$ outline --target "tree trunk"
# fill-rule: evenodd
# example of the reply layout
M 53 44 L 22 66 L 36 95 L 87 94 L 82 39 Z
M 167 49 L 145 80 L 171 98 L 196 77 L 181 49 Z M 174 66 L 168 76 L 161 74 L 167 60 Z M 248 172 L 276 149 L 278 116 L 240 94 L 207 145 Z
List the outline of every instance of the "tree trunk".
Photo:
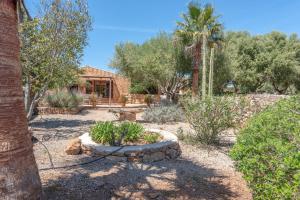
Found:
M 202 59 L 203 63 L 202 70 L 202 99 L 204 99 L 206 95 L 206 50 L 207 42 L 206 33 L 203 34 L 202 51 Z
M 17 19 L 16 4 L 17 0 L 1 0 L 0 3 L 0 167 L 0 199 L 41 199 L 41 185 L 36 163 L 34 158 L 31 139 L 31 135 L 28 130 L 27 120 L 25 114 L 23 94 L 21 78 L 21 71 L 19 53 L 19 44 L 17 28 Z
M 198 85 L 199 79 L 199 68 L 201 57 L 201 46 L 200 44 L 196 44 L 196 46 L 194 52 L 193 74 L 192 85 L 192 95 L 195 96 L 198 94 L 199 86 L 198 87 L 199 83 Z
M 208 95 L 211 97 L 213 94 L 213 79 L 214 63 L 214 47 L 211 48 L 210 59 L 210 64 L 209 79 L 209 86 Z

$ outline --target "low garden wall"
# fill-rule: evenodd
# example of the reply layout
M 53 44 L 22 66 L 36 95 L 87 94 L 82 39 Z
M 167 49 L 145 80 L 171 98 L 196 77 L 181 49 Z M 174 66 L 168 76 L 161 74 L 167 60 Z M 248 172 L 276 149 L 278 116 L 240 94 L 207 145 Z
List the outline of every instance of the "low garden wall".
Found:
M 149 162 L 153 162 L 166 159 L 174 159 L 178 157 L 181 153 L 180 146 L 179 147 L 177 136 L 167 131 L 156 129 L 147 129 L 147 131 L 157 133 L 163 136 L 163 141 L 152 144 L 141 145 L 131 146 L 125 146 L 121 148 L 117 146 L 107 146 L 95 143 L 91 138 L 87 132 L 78 138 L 81 140 L 81 146 L 82 152 L 90 155 L 97 156 L 107 156 L 108 159 L 120 160 L 125 161 Z
M 129 94 L 128 97 L 128 102 L 126 103 L 133 104 L 141 104 L 145 103 L 145 99 L 146 95 L 144 94 Z M 151 95 L 153 98 L 154 103 L 158 103 L 160 100 L 160 95 Z
M 260 112 L 261 111 L 268 106 L 273 104 L 281 99 L 289 97 L 290 96 L 285 95 L 265 94 L 248 94 L 244 96 L 247 102 L 246 103 L 245 108 L 243 108 L 241 119 L 241 123 L 243 124 L 256 113 Z M 238 98 L 240 99 L 239 95 Z
M 72 109 L 62 108 L 46 107 L 38 107 L 37 110 L 38 114 L 42 115 L 53 114 L 76 114 L 80 112 L 81 110 L 82 112 L 83 107 L 74 108 Z

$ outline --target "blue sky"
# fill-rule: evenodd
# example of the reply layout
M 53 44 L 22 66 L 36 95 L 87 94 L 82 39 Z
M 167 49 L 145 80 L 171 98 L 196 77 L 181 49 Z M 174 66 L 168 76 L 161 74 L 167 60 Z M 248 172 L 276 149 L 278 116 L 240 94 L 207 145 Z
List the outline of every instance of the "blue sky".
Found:
M 108 70 L 112 70 L 108 66 L 110 59 L 113 57 L 115 44 L 128 41 L 140 43 L 154 36 L 161 31 L 172 32 L 176 27 L 176 21 L 180 20 L 180 14 L 186 11 L 189 0 L 88 0 L 89 4 L 89 11 L 93 21 L 93 29 L 89 34 L 89 44 L 85 49 L 85 53 L 82 61 L 82 65 L 89 65 Z M 220 20 L 224 25 L 226 31 L 248 31 L 253 34 L 262 34 L 275 30 L 287 33 L 287 34 L 296 33 L 300 36 L 300 0 L 206 0 L 200 2 L 207 3 L 212 3 L 216 9 L 216 14 L 221 15 Z M 25 0 L 31 13 L 35 13 L 39 0 Z

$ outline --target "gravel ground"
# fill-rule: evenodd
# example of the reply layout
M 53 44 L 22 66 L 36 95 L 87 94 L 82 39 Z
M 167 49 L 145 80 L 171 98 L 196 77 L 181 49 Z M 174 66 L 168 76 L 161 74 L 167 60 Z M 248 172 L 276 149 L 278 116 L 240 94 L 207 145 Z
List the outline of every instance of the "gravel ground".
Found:
M 184 144 L 180 144 L 182 152 L 181 157 L 175 160 L 161 161 L 149 164 L 123 162 L 116 160 L 111 160 L 106 158 L 90 164 L 71 168 L 48 170 L 44 171 L 40 169 L 40 174 L 46 199 L 70 200 L 77 199 L 97 200 L 102 199 L 175 199 L 189 200 L 198 199 L 252 199 L 250 191 L 247 186 L 240 173 L 236 172 L 233 165 L 233 161 L 228 157 L 227 153 L 229 146 L 225 145 L 222 147 L 197 147 Z M 90 126 L 95 121 L 116 120 L 115 116 L 107 111 L 107 109 L 98 109 L 96 110 L 85 110 L 76 115 L 56 115 L 38 116 L 32 121 L 30 125 L 34 135 L 43 141 L 51 153 L 54 165 L 57 166 L 63 166 L 90 161 L 96 159 L 85 155 L 81 155 L 73 156 L 65 154 L 64 150 L 70 138 L 74 138 L 88 131 Z M 50 163 L 46 151 L 41 144 L 37 143 L 34 147 L 34 151 L 39 169 L 50 167 Z M 181 126 L 186 133 L 192 131 L 187 123 L 174 123 L 159 125 L 160 124 L 142 123 L 146 127 L 157 128 L 175 132 Z M 226 144 L 234 142 L 235 137 L 232 131 L 224 133 L 223 138 Z M 141 119 L 141 115 L 138 115 L 138 119 Z

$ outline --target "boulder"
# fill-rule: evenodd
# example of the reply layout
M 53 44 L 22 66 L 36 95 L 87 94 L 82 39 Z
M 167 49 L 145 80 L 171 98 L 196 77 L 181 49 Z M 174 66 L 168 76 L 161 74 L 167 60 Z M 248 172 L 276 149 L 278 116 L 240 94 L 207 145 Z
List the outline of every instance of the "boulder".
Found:
M 68 144 L 66 150 L 65 148 L 65 152 L 69 155 L 77 155 L 81 153 L 81 140 L 78 138 L 74 139 L 72 139 Z
M 170 159 L 174 159 L 178 157 L 179 153 L 177 150 L 173 149 L 168 149 L 166 152 L 167 157 Z
M 143 160 L 145 162 L 153 162 L 163 160 L 165 157 L 165 153 L 161 152 L 154 152 L 156 153 L 148 154 L 144 155 Z
M 127 121 L 125 120 L 132 121 L 136 121 L 136 113 L 134 112 L 121 112 L 120 115 L 119 120 L 122 121 Z

